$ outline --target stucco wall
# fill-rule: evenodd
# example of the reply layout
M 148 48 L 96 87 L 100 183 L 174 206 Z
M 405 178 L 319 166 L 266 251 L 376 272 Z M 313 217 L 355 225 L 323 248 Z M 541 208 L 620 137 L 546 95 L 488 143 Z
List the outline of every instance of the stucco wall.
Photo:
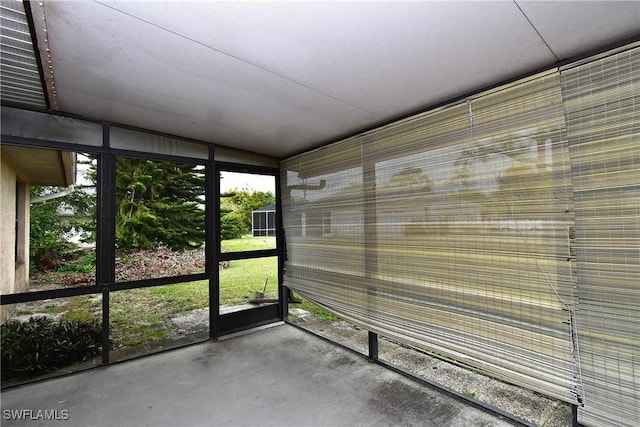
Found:
M 30 200 L 29 185 L 26 183 L 20 183 L 17 196 L 18 199 L 17 210 L 19 218 L 18 239 L 17 258 L 15 268 L 15 279 L 14 292 L 23 292 L 29 289 L 29 277 L 30 223 Z
M 0 171 L 0 269 L 0 291 L 3 294 L 13 293 L 15 281 L 15 231 L 16 203 L 16 175 L 15 171 L 4 158 L 1 158 Z M 1 307 L 0 322 L 4 323 L 12 310 L 14 308 L 6 305 Z
M 23 183 L 20 187 L 20 194 L 16 194 L 16 183 L 19 179 L 16 170 L 7 159 L 0 154 L 0 266 L 0 293 L 5 294 L 25 291 L 28 287 L 29 220 L 29 204 L 28 185 Z M 0 316 L 0 323 L 4 323 L 13 310 L 13 306 L 6 305 L 1 307 Z M 16 235 L 16 211 L 20 216 L 18 235 Z M 16 236 L 18 240 L 18 255 L 16 260 Z M 15 201 L 19 200 L 19 206 Z

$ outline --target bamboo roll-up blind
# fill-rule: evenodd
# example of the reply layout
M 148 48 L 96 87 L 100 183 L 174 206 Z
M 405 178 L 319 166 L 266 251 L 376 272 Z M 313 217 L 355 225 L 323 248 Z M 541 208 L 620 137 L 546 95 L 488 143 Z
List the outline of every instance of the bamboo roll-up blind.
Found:
M 564 95 L 575 201 L 577 258 L 579 283 L 578 294 L 577 326 L 584 393 L 584 407 L 579 408 L 577 420 L 586 425 L 637 425 L 640 421 L 640 47 L 562 71 L 561 78 Z
M 575 293 L 570 170 L 558 72 L 552 70 L 455 104 L 434 110 L 284 161 L 281 165 L 283 214 L 287 249 L 285 285 L 369 330 L 447 355 L 497 377 L 573 403 L 580 393 L 576 383 L 577 365 L 573 349 L 572 328 Z

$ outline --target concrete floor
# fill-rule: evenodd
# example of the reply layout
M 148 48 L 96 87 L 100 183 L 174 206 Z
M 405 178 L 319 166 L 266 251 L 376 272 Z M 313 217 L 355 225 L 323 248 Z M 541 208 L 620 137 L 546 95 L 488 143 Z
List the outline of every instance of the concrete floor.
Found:
M 215 342 L 209 342 L 51 380 L 6 390 L 1 393 L 2 426 L 224 426 L 373 426 L 404 425 L 427 426 L 507 426 L 511 424 L 495 415 L 481 410 L 376 364 L 369 363 L 362 357 L 292 326 L 281 324 Z M 14 420 L 16 410 L 29 420 Z M 67 419 L 46 421 L 47 416 Z

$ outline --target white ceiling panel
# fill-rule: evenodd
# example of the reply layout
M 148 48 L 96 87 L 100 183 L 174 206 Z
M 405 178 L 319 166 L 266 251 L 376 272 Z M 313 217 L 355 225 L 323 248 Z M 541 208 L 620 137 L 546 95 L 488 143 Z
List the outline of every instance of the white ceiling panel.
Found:
M 183 1 L 79 2 L 51 1 L 33 8 L 40 49 L 50 48 L 52 72 L 49 91 L 52 108 L 280 157 L 285 157 L 409 113 L 551 65 L 568 56 L 576 56 L 640 33 L 639 2 L 430 2 L 332 2 L 245 2 Z
M 143 3 L 110 3 L 111 7 L 222 51 L 231 56 L 383 117 L 423 105 L 425 96 L 422 90 L 428 89 L 430 98 L 447 99 L 481 85 L 487 84 L 553 61 L 553 56 L 513 2 L 393 2 L 345 3 L 324 1 L 283 4 L 267 2 L 249 3 L 242 2 L 172 3 L 163 8 L 149 8 Z M 468 85 L 468 73 L 471 68 L 478 81 Z M 506 57 L 510 58 L 507 67 L 494 67 Z M 214 24 L 209 29 L 198 24 L 203 19 Z M 436 89 L 430 85 L 432 80 L 445 80 Z
M 585 53 L 585 50 L 598 48 L 616 43 L 621 39 L 637 36 L 640 29 L 640 0 L 626 1 L 608 0 L 604 1 L 587 1 L 583 2 L 565 1 L 518 1 L 519 6 L 542 36 L 560 61 Z
M 78 112 L 119 122 L 261 152 L 274 150 L 273 142 L 277 141 L 283 151 L 303 149 L 303 144 L 320 139 L 331 138 L 335 128 L 344 128 L 355 123 L 361 127 L 374 118 L 371 114 L 261 69 L 247 64 L 201 44 L 102 6 L 86 3 L 57 3 L 51 10 L 47 4 L 47 17 L 59 108 L 64 111 Z

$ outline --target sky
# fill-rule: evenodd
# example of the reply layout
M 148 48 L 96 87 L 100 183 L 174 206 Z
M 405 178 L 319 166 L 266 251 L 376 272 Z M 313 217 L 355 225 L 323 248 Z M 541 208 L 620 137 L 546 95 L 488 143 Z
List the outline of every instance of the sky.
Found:
M 221 172 L 222 178 L 220 184 L 223 193 L 235 188 L 241 190 L 246 188 L 250 191 L 254 191 L 271 192 L 275 195 L 275 177 L 267 175 L 263 175 L 231 172 Z M 76 180 L 76 185 L 90 185 L 90 182 L 85 175 L 89 166 L 84 164 L 77 164 L 78 170 Z M 79 153 L 78 160 L 86 161 L 87 157 Z
M 275 177 L 266 175 L 249 174 L 230 172 L 222 172 L 221 175 L 222 178 L 220 182 L 221 192 L 223 193 L 235 188 L 241 190 L 246 188 L 250 191 L 254 191 L 271 192 L 275 194 Z

